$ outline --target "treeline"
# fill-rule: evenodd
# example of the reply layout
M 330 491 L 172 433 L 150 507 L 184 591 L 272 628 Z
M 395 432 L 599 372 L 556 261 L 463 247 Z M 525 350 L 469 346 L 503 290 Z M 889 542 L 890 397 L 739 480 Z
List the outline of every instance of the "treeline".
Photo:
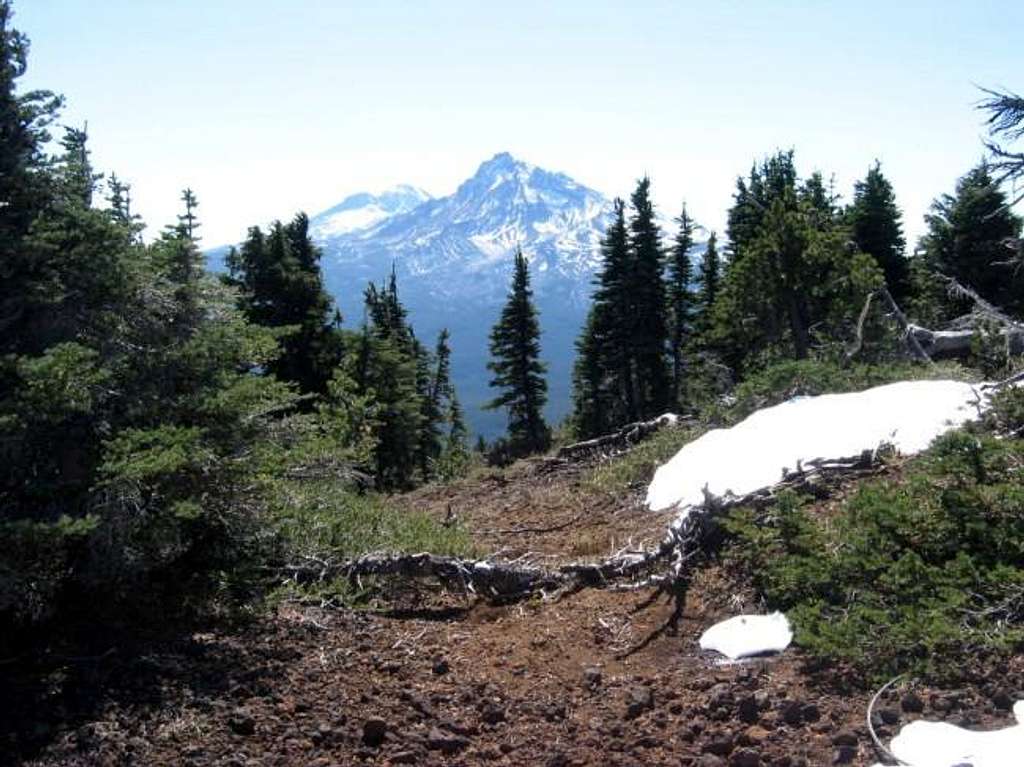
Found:
M 938 327 L 970 311 L 973 302 L 948 288 L 950 278 L 1011 315 L 1024 313 L 1024 260 L 1020 255 L 1021 222 L 1001 186 L 1007 169 L 998 174 L 984 161 L 957 182 L 955 192 L 936 199 L 926 219 L 927 231 L 914 252 L 908 256 L 900 211 L 892 188 L 877 162 L 855 186 L 852 202 L 845 206 L 820 172 L 800 179 L 792 151 L 783 151 L 755 164 L 747 177 L 738 179 L 727 221 L 727 248 L 720 255 L 716 233 L 710 232 L 702 253 L 694 253 L 697 225 L 684 205 L 678 221 L 678 234 L 666 244 L 653 215 L 648 178 L 640 180 L 627 208 L 623 200 L 615 200 L 612 222 L 602 242 L 602 262 L 587 323 L 578 342 L 574 378 L 573 428 L 581 438 L 603 433 L 629 422 L 653 417 L 668 410 L 688 411 L 722 394 L 750 374 L 775 363 L 814 355 L 841 359 L 857 333 L 873 333 L 874 344 L 861 348 L 860 357 L 869 361 L 902 353 L 881 309 L 861 318 L 868 295 L 884 286 L 907 314 L 924 326 Z M 990 109 L 1013 98 L 995 96 Z
M 244 243 L 230 254 L 226 279 L 205 272 L 196 194 L 184 191 L 180 218 L 147 245 L 140 236 L 143 226 L 133 210 L 130 185 L 94 172 L 85 131 L 66 127 L 58 143 L 50 140 L 63 100 L 49 91 L 18 92 L 16 85 L 27 69 L 28 40 L 11 26 L 11 3 L 0 1 L 0 657 L 6 657 L 46 627 L 92 624 L 112 617 L 128 621 L 141 610 L 163 615 L 211 596 L 239 599 L 263 582 L 266 566 L 285 557 L 273 518 L 292 480 L 332 478 L 345 487 L 400 488 L 457 472 L 468 456 L 466 429 L 449 373 L 450 343 L 444 331 L 429 348 L 412 332 L 394 280 L 366 289 L 367 320 L 359 330 L 346 330 L 321 280 L 318 250 L 310 240 L 306 216 L 250 230 Z

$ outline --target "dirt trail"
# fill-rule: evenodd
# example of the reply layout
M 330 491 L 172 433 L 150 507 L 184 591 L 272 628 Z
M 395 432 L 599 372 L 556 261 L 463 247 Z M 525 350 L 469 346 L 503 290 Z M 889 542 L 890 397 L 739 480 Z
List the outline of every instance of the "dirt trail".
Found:
M 844 687 L 841 673 L 826 668 L 811 674 L 798 650 L 741 664 L 723 665 L 697 649 L 697 636 L 714 621 L 752 607 L 747 590 L 716 566 L 703 570 L 692 584 L 679 634 L 642 643 L 669 618 L 672 606 L 661 602 L 637 611 L 648 592 L 585 591 L 561 599 L 501 607 L 428 589 L 403 596 L 404 617 L 296 607 L 283 607 L 277 616 L 239 629 L 196 633 L 153 647 L 142 657 L 105 662 L 100 690 L 85 706 L 62 700 L 54 712 L 49 747 L 29 765 L 401 765 L 691 765 L 740 767 L 850 764 L 867 765 L 875 760 L 864 722 L 868 694 Z M 443 519 L 451 508 L 482 549 L 553 562 L 592 556 L 659 539 L 667 518 L 644 511 L 637 500 L 603 497 L 584 487 L 577 468 L 547 473 L 538 463 L 524 465 L 445 488 L 427 488 L 395 500 L 408 507 L 426 509 Z M 879 733 L 886 740 L 901 723 L 925 714 L 976 727 L 1009 724 L 1008 703 L 1024 684 L 1023 664 L 1007 669 L 997 686 L 887 697 L 876 717 Z M 545 532 L 506 532 L 534 527 Z

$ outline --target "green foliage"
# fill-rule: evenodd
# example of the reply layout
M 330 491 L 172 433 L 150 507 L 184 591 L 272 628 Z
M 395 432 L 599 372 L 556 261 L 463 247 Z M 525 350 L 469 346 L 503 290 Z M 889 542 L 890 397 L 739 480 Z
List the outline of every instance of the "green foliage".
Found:
M 335 326 L 333 301 L 323 286 L 319 264 L 320 252 L 309 239 L 309 218 L 301 212 L 290 223 L 273 222 L 267 235 L 258 227 L 252 227 L 240 250 L 232 249 L 227 259 L 230 272 L 229 282 L 240 289 L 240 305 L 249 321 L 259 325 L 277 329 L 280 335 L 282 352 L 269 366 L 269 371 L 281 379 L 295 382 L 303 392 L 322 394 L 341 360 L 343 351 L 340 335 Z M 191 233 L 195 227 L 193 210 L 195 201 L 189 189 L 185 191 L 186 212 L 174 231 L 190 243 L 194 243 Z
M 970 380 L 971 373 L 952 362 L 928 367 L 908 362 L 887 364 L 859 364 L 843 365 L 827 359 L 809 359 L 780 362 L 767 367 L 751 376 L 734 389 L 730 405 L 713 414 L 717 420 L 738 421 L 759 409 L 781 403 L 795 396 L 814 396 L 822 394 L 859 391 L 876 386 L 906 380 L 939 379 Z
M 937 677 L 955 677 L 964 654 L 1004 653 L 1020 646 L 1024 636 L 1024 489 L 1019 474 L 1024 442 L 998 439 L 972 430 L 959 430 L 938 438 L 929 452 L 905 470 L 905 477 L 863 483 L 833 511 L 820 518 L 821 511 L 790 494 L 780 499 L 766 520 L 746 509 L 733 513 L 726 527 L 739 538 L 732 555 L 753 575 L 757 586 L 773 608 L 785 610 L 796 626 L 796 641 L 816 658 L 847 661 L 871 679 L 906 671 L 922 672 Z
M 505 306 L 490 335 L 490 347 L 491 359 L 487 367 L 494 375 L 489 385 L 499 390 L 499 395 L 486 406 L 490 409 L 505 408 L 508 415 L 507 442 L 510 455 L 519 456 L 545 450 L 550 443 L 550 431 L 544 420 L 542 411 L 547 399 L 546 366 L 540 360 L 540 330 L 529 284 L 528 264 L 520 250 L 515 256 L 512 286 Z
M 341 561 L 372 552 L 412 553 L 426 551 L 443 555 L 465 555 L 474 553 L 467 534 L 457 526 L 445 526 L 428 514 L 397 509 L 388 498 L 373 494 L 359 495 L 337 482 L 322 480 L 285 483 L 281 485 L 274 504 L 273 519 L 281 532 L 286 558 L 307 554 Z
M 1011 211 L 1005 194 L 991 174 L 987 165 L 983 163 L 969 172 L 957 182 L 954 195 L 943 195 L 933 203 L 930 214 L 926 218 L 928 230 L 922 241 L 923 256 L 929 270 L 948 276 L 973 289 L 986 300 L 1010 313 L 1019 314 L 1024 311 L 1024 275 L 1013 257 L 1014 252 L 1008 245 L 1021 233 L 1021 219 Z M 947 298 L 943 310 L 946 319 L 965 313 L 970 307 L 968 300 Z
M 804 359 L 815 349 L 847 336 L 868 293 L 882 283 L 882 274 L 870 256 L 848 250 L 849 237 L 833 200 L 828 194 L 818 174 L 799 186 L 792 152 L 779 153 L 752 170 L 749 183 L 740 180 L 729 219 L 732 256 L 712 313 L 710 342 L 740 374 L 786 358 Z
M 855 183 L 853 203 L 846 209 L 846 216 L 854 243 L 859 251 L 871 255 L 883 272 L 886 285 L 897 303 L 902 305 L 910 290 L 909 268 L 905 254 L 905 240 L 902 229 L 901 213 L 895 202 L 895 195 L 891 184 L 881 171 L 880 164 L 877 160 L 863 181 Z
M 588 472 L 583 483 L 585 487 L 604 493 L 621 496 L 646 484 L 651 480 L 656 469 L 670 459 L 686 444 L 699 437 L 703 427 L 688 427 L 674 428 L 670 427 L 661 430 L 632 448 L 626 453 L 612 461 L 601 463 Z
M 684 372 L 686 368 L 686 347 L 690 344 L 693 325 L 696 297 L 691 290 L 692 272 L 689 252 L 693 244 L 694 223 L 684 206 L 681 214 L 677 221 L 679 228 L 670 255 L 667 273 L 667 291 L 669 326 L 669 347 L 672 369 L 672 402 L 674 407 L 679 407 L 684 390 Z

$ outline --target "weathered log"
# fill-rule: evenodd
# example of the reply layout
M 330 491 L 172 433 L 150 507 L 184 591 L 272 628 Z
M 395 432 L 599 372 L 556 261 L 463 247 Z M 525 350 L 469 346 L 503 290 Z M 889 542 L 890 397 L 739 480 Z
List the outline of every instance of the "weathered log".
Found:
M 557 454 L 558 459 L 576 459 L 610 448 L 625 449 L 634 445 L 662 428 L 671 427 L 694 422 L 694 416 L 681 416 L 671 413 L 666 413 L 654 419 L 627 424 L 615 432 L 562 447 Z
M 340 577 L 354 579 L 371 576 L 380 576 L 407 579 L 436 579 L 449 588 L 475 593 L 492 601 L 507 603 L 540 595 L 573 591 L 589 587 L 603 588 L 629 581 L 645 580 L 676 600 L 676 608 L 665 628 L 672 628 L 678 622 L 692 569 L 703 557 L 711 554 L 720 537 L 713 534 L 718 519 L 737 506 L 763 507 L 773 502 L 781 489 L 814 490 L 820 494 L 844 478 L 877 471 L 881 452 L 868 450 L 859 455 L 840 459 L 813 459 L 792 470 L 785 470 L 778 484 L 741 496 L 717 496 L 707 493 L 703 504 L 681 511 L 657 547 L 642 551 L 621 551 L 597 563 L 572 563 L 549 569 L 517 561 L 504 562 L 446 557 L 424 553 L 408 554 L 374 553 L 352 560 L 334 562 L 323 558 L 306 557 L 304 562 L 284 568 L 290 579 L 303 584 L 321 582 Z

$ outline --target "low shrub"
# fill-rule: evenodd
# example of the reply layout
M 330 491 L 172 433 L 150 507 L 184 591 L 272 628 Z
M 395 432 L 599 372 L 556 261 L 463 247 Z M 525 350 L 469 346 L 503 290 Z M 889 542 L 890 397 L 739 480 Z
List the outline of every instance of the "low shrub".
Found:
M 748 509 L 735 511 L 725 525 L 737 538 L 727 555 L 749 573 L 771 608 L 784 610 L 795 625 L 796 641 L 818 660 L 847 662 L 862 672 L 866 680 L 909 670 L 936 678 L 953 677 L 964 670 L 964 657 L 1007 652 L 1022 645 L 1024 630 L 1024 442 L 996 438 L 975 427 L 944 434 L 899 477 L 864 483 L 827 515 L 795 495 L 784 495 L 765 518 Z

